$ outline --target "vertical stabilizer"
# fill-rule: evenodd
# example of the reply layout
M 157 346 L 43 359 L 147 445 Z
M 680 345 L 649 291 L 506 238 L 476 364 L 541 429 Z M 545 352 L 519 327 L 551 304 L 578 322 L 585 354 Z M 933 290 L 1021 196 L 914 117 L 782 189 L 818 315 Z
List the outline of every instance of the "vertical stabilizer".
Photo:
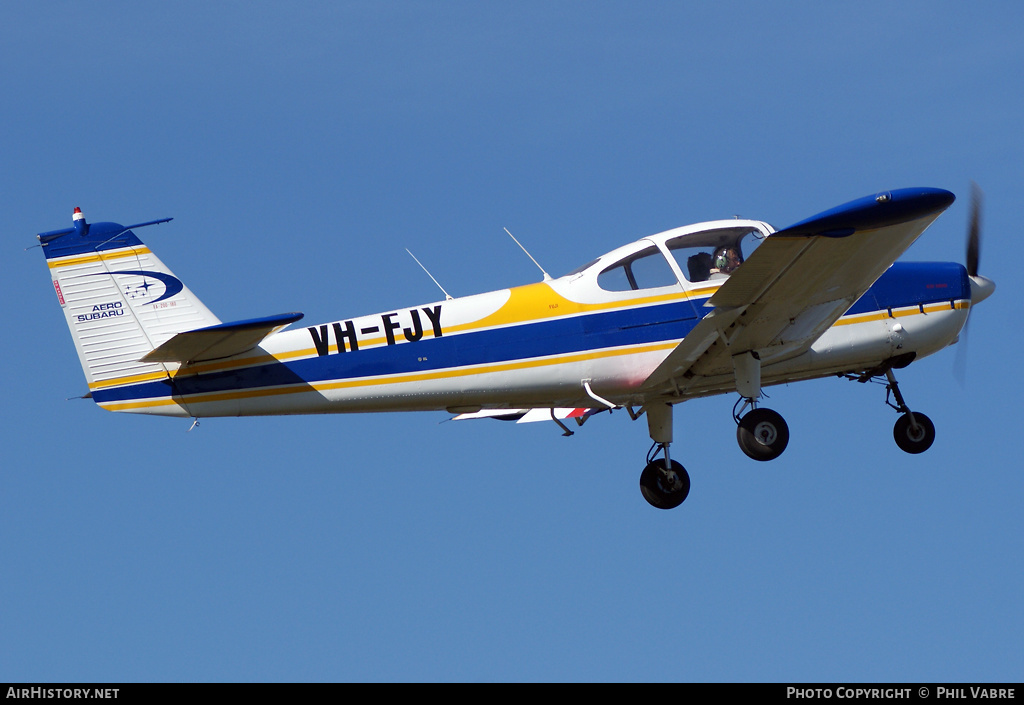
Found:
M 177 333 L 221 323 L 191 292 L 136 236 L 131 229 L 162 222 L 168 219 L 128 226 L 105 222 L 88 224 L 79 208 L 75 208 L 72 228 L 44 233 L 38 236 L 47 261 L 55 294 L 63 310 L 91 391 L 168 378 L 177 364 L 140 362 L 141 358 Z

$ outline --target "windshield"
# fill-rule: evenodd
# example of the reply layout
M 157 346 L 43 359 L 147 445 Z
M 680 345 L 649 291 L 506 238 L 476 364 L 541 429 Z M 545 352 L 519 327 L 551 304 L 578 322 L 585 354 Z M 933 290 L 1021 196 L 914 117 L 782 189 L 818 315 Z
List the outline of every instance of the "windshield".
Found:
M 668 241 L 666 245 L 689 282 L 698 282 L 727 277 L 735 271 L 764 239 L 764 235 L 759 229 L 749 227 L 715 229 L 681 236 Z

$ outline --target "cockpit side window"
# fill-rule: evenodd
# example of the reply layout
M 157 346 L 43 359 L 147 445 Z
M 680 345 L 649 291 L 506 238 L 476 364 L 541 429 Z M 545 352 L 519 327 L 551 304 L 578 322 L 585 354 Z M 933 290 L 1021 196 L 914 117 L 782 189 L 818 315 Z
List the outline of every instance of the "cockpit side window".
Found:
M 664 256 L 655 246 L 651 246 L 612 265 L 598 275 L 597 282 L 602 289 L 609 291 L 627 291 L 678 285 L 676 277 Z

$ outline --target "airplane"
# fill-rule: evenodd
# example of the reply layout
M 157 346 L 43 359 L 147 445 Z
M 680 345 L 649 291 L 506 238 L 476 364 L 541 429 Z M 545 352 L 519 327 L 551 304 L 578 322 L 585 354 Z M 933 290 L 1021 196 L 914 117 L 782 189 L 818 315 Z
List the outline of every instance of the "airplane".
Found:
M 551 420 L 569 435 L 568 418 L 580 426 L 592 416 L 623 408 L 633 421 L 645 414 L 652 444 L 640 477 L 641 494 L 656 509 L 676 508 L 689 496 L 690 475 L 671 455 L 673 406 L 710 395 L 739 394 L 733 413 L 740 450 L 757 462 L 775 459 L 788 447 L 789 429 L 782 415 L 761 405 L 764 387 L 830 376 L 886 383 L 886 403 L 900 414 L 892 432 L 899 448 L 914 455 L 930 448 L 936 433 L 929 417 L 908 407 L 893 372 L 957 342 L 972 307 L 994 293 L 994 281 L 978 274 L 980 247 L 980 194 L 975 186 L 968 231 L 967 263 L 908 263 L 895 261 L 954 201 L 954 194 L 938 188 L 904 188 L 860 198 L 779 230 L 761 221 L 736 218 L 687 225 L 639 239 L 603 255 L 565 275 L 522 286 L 413 306 L 285 331 L 304 316 L 296 312 L 223 323 L 138 238 L 133 230 L 170 221 L 169 217 L 128 226 L 107 222 L 88 223 L 76 206 L 71 227 L 37 235 L 90 389 L 85 396 L 110 411 L 194 418 L 265 415 L 400 411 L 446 411 L 457 419 Z

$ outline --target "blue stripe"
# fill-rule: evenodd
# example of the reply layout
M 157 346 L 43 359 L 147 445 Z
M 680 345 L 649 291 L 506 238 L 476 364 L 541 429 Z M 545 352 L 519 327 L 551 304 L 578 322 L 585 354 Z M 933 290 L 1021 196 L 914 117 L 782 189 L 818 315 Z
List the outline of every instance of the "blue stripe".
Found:
M 91 223 L 79 231 L 75 228 L 43 234 L 47 239 L 41 238 L 42 246 L 46 259 L 93 253 L 131 246 L 139 246 L 143 244 L 132 231 L 119 224 L 110 222 Z
M 683 338 L 697 322 L 695 307 L 689 300 L 664 304 L 511 326 L 485 331 L 467 333 L 310 358 L 287 363 L 275 363 L 237 370 L 204 374 L 176 379 L 174 394 L 188 395 L 240 389 L 434 371 L 464 365 L 488 364 L 621 346 L 643 344 Z M 171 391 L 166 380 L 92 392 L 95 402 L 108 402 L 167 396 Z
M 681 339 L 697 324 L 696 311 L 706 315 L 702 300 L 677 302 L 510 326 L 492 330 L 453 335 L 317 357 L 286 363 L 274 363 L 238 370 L 205 374 L 168 381 L 152 382 L 92 392 L 96 402 L 115 402 L 135 399 L 198 394 L 275 386 L 309 384 L 327 381 L 436 371 L 459 366 L 502 363 L 517 360 Z M 964 267 L 955 263 L 895 263 L 847 313 L 858 314 L 916 305 L 969 298 L 969 283 Z

